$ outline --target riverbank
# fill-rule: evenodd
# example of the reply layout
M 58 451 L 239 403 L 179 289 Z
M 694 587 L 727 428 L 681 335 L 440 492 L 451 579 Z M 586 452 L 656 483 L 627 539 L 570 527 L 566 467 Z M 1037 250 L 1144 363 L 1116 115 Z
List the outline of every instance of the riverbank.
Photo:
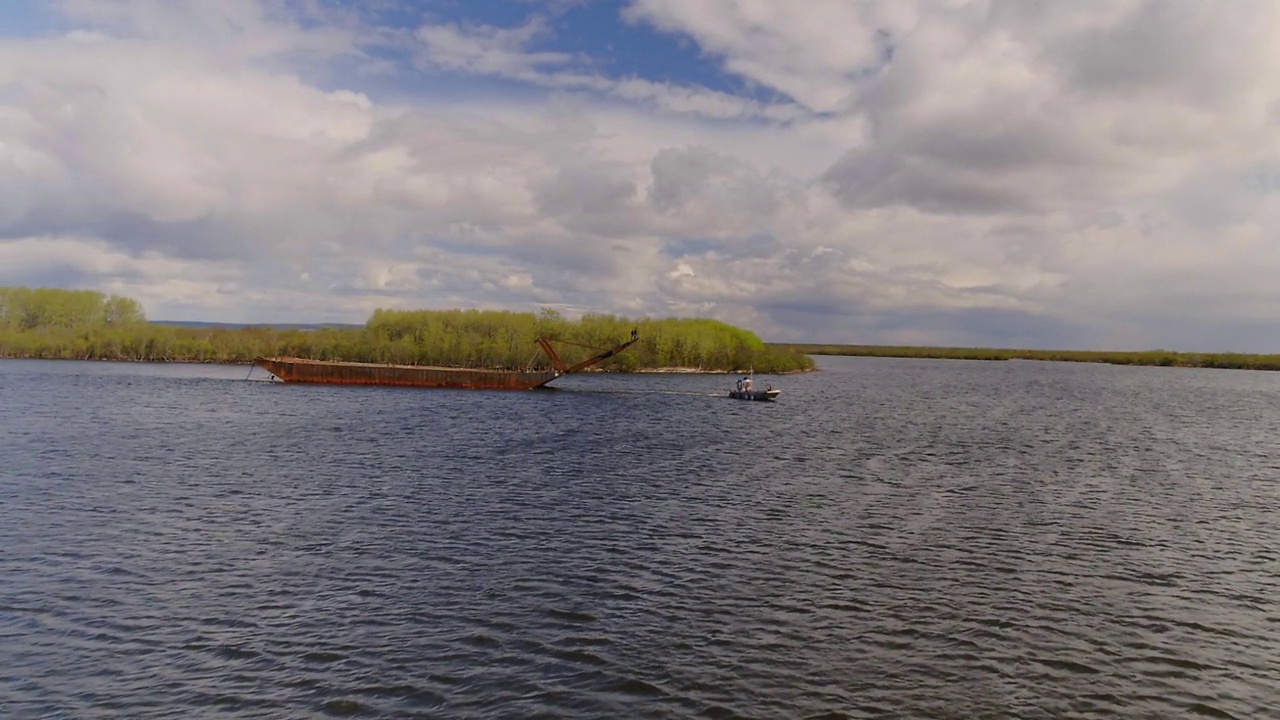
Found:
M 715 369 L 680 367 L 665 367 L 640 369 L 629 371 L 638 374 L 653 374 L 726 375 L 766 374 L 771 375 L 786 375 L 815 372 L 819 370 L 816 366 L 789 370 L 757 371 L 753 369 Z M 604 373 L 610 370 L 603 370 Z
M 1280 370 L 1280 354 L 1212 353 L 1187 353 L 1162 350 L 1140 351 L 1092 351 L 896 346 L 799 344 L 773 344 L 778 349 L 810 355 L 881 357 L 999 361 L 1019 360 L 1097 363 L 1101 364 L 1223 369 Z
M 242 367 L 247 368 L 254 365 L 253 360 L 235 360 L 229 361 L 150 358 L 48 357 L 17 356 L 0 353 L 0 360 L 77 362 L 178 365 L 213 365 Z M 819 368 L 815 367 L 787 370 L 756 371 L 740 369 L 712 369 L 692 367 L 664 367 L 628 369 L 615 367 L 598 368 L 589 368 L 578 372 L 585 373 L 630 374 L 714 375 L 745 375 L 749 373 L 764 375 L 787 375 L 817 372 Z
M 571 366 L 615 346 L 638 332 L 639 340 L 625 350 L 606 359 L 600 368 L 609 371 L 631 372 L 667 368 L 705 368 L 727 373 L 750 367 L 763 374 L 812 368 L 811 357 L 770 347 L 751 331 L 713 320 L 694 318 L 632 318 L 590 313 L 571 320 L 548 308 L 538 313 L 471 310 L 375 310 L 364 326 L 214 326 L 148 322 L 137 302 L 92 291 L 0 287 L 0 356 L 18 358 L 249 364 L 257 357 L 294 357 L 315 360 L 502 370 L 549 369 L 555 364 L 538 346 L 537 338 L 550 338 L 560 362 Z

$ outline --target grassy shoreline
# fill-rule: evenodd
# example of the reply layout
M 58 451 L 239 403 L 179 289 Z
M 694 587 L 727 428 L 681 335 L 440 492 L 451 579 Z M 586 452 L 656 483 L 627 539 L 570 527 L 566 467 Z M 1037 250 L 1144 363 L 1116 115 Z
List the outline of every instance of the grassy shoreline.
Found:
M 990 362 L 1015 360 L 1212 369 L 1235 369 L 1280 371 L 1280 354 L 1220 353 L 1196 353 L 1159 350 L 1145 351 L 1095 351 L 907 346 L 843 345 L 793 343 L 767 343 L 768 347 L 809 356 L 839 356 L 917 359 L 973 360 Z M 88 355 L 82 356 L 48 353 L 13 353 L 0 346 L 0 360 L 64 360 L 98 362 L 251 366 L 253 361 L 247 357 L 209 358 L 119 355 L 114 357 Z M 587 372 L 638 374 L 692 374 L 721 375 L 746 373 L 750 369 L 732 369 L 672 366 L 654 367 L 608 367 L 590 368 Z M 820 371 L 816 366 L 782 369 L 772 368 L 756 371 L 760 374 L 786 375 Z
M 770 346 L 783 350 L 811 355 L 1000 361 L 1017 360 L 1072 362 L 1167 367 L 1266 370 L 1280 370 L 1280 354 L 1216 353 L 1195 353 L 1160 350 L 1134 351 L 1031 350 L 1025 349 L 852 345 L 778 343 Z
M 202 365 L 222 365 L 238 367 L 248 367 L 254 364 L 252 360 L 225 360 L 165 359 L 160 358 L 44 357 L 11 355 L 0 352 L 0 360 L 53 361 L 138 364 L 179 364 Z M 631 374 L 713 375 L 741 375 L 752 371 L 748 369 L 714 369 L 682 367 L 663 367 L 628 369 L 613 367 L 595 367 L 585 369 L 580 373 Z M 762 371 L 756 374 L 767 375 L 786 375 L 815 372 L 820 371 L 815 366 L 806 368 Z

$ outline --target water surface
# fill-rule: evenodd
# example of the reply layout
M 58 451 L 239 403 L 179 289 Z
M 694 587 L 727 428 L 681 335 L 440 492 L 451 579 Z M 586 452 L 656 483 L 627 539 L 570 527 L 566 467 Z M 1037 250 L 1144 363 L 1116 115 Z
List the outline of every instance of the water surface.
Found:
M 556 392 L 506 392 L 303 386 L 245 380 L 247 367 L 0 361 L 0 717 L 562 717 L 939 718 L 1276 717 L 1280 701 L 1280 374 L 1046 363 L 824 358 L 821 373 L 756 379 L 784 389 L 777 404 L 729 401 L 730 376 L 583 375 L 559 379 Z

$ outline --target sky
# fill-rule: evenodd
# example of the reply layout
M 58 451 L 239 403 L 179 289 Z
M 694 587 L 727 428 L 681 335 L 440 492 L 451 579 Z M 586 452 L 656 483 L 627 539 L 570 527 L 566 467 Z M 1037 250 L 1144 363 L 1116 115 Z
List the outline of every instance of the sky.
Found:
M 767 341 L 1101 349 L 1280 352 L 1280 11 L 1273 0 L 884 0 L 0 0 L 0 284 L 95 289 L 139 299 L 152 319 L 236 322 L 363 322 L 375 308 L 475 308 L 719 319 L 752 330 Z

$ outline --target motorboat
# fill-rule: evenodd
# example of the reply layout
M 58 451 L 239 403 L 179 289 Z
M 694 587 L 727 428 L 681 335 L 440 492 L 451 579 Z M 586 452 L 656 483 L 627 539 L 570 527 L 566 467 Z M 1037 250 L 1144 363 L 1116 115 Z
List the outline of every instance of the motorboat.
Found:
M 775 400 L 780 393 L 778 389 L 769 388 L 762 390 L 753 390 L 749 389 L 739 390 L 729 390 L 729 397 L 734 399 L 758 401 L 770 401 Z
M 780 390 L 774 389 L 771 385 L 762 390 L 753 388 L 751 376 L 747 375 L 737 380 L 735 389 L 729 391 L 729 397 L 733 399 L 756 401 L 772 401 L 780 394 Z

